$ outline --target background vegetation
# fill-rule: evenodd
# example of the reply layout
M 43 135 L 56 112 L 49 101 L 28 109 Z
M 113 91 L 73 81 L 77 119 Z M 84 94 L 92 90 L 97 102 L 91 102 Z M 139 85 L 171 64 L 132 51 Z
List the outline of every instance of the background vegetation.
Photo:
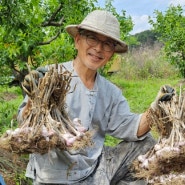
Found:
M 73 40 L 65 32 L 64 27 L 69 24 L 75 24 L 80 22 L 88 12 L 101 8 L 96 6 L 96 0 L 72 0 L 42 0 L 2 0 L 0 3 L 0 69 L 1 73 L 0 80 L 0 133 L 2 134 L 6 129 L 17 126 L 16 117 L 18 107 L 22 101 L 23 97 L 21 86 L 20 84 L 28 72 L 26 65 L 28 63 L 32 69 L 38 66 L 50 63 L 60 63 L 74 58 L 76 52 L 73 48 Z M 111 62 L 104 68 L 100 72 L 106 77 L 122 89 L 124 95 L 127 99 L 133 112 L 141 113 L 147 109 L 155 98 L 160 87 L 165 84 L 169 84 L 178 89 L 180 84 L 184 84 L 185 64 L 185 37 L 184 30 L 185 24 L 183 12 L 183 8 L 179 6 L 175 7 L 171 7 L 164 13 L 155 11 L 156 19 L 150 19 L 150 22 L 153 26 L 153 30 L 147 30 L 141 33 L 134 35 L 128 35 L 133 27 L 131 17 L 127 16 L 124 10 L 119 15 L 112 5 L 112 0 L 107 0 L 104 9 L 111 11 L 119 20 L 121 24 L 121 38 L 127 42 L 130 47 L 129 53 L 119 56 L 115 56 Z M 28 156 L 17 157 L 15 161 L 11 154 L 3 153 L 0 149 L 0 173 L 7 179 L 7 184 L 16 185 L 28 185 L 30 183 L 24 174 Z M 110 73 L 109 69 L 116 59 L 121 60 L 118 72 Z M 112 146 L 120 141 L 107 135 L 105 144 Z M 154 137 L 157 137 L 157 133 L 153 132 Z

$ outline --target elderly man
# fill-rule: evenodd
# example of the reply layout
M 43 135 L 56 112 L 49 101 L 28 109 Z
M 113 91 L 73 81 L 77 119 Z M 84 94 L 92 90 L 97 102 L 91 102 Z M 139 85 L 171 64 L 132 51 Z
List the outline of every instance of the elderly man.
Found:
M 27 167 L 26 176 L 32 178 L 34 185 L 45 185 L 49 184 L 62 185 L 72 184 L 73 185 L 113 185 L 117 184 L 122 185 L 143 185 L 147 183 L 143 180 L 137 180 L 134 176 L 130 168 L 133 161 L 138 155 L 146 153 L 155 143 L 149 132 L 150 128 L 149 110 L 142 114 L 132 113 L 127 102 L 120 89 L 107 80 L 98 73 L 98 69 L 105 65 L 115 53 L 123 53 L 127 51 L 127 46 L 124 42 L 120 40 L 120 29 L 118 20 L 109 12 L 101 10 L 96 10 L 87 15 L 80 25 L 67 25 L 66 30 L 74 39 L 77 55 L 75 59 L 62 64 L 68 70 L 72 73 L 71 89 L 72 93 L 67 94 L 66 102 L 71 120 L 78 117 L 85 128 L 89 130 L 95 130 L 93 137 L 94 146 L 74 150 L 62 151 L 58 149 L 53 150 L 48 153 L 43 155 L 37 154 L 31 154 L 28 166 Z M 104 142 L 106 133 L 110 135 L 123 140 L 117 146 L 113 147 L 104 146 Z M 30 104 L 27 96 L 19 109 L 18 119 L 20 120 L 24 117 L 25 111 Z M 154 110 L 157 106 L 158 97 L 151 106 Z

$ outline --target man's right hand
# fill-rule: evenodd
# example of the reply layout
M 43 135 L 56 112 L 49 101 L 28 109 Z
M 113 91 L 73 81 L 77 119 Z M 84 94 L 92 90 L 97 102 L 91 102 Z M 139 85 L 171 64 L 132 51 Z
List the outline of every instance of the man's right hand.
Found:
M 40 67 L 35 70 L 30 71 L 30 73 L 26 75 L 22 84 L 23 87 L 26 92 L 26 94 L 31 95 L 32 92 L 34 88 L 34 84 L 35 85 L 37 86 L 40 78 L 43 78 L 45 74 L 47 71 L 47 69 L 43 67 Z

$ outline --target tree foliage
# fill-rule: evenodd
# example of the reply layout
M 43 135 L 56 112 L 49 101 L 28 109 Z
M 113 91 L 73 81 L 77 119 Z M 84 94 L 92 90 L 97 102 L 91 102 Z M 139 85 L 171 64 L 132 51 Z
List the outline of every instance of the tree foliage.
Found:
M 19 77 L 19 83 L 23 79 L 27 71 L 26 63 L 35 68 L 40 65 L 47 61 L 62 62 L 69 59 L 74 52 L 74 50 L 70 46 L 72 42 L 71 38 L 66 36 L 66 33 L 64 32 L 64 28 L 66 24 L 70 24 L 81 21 L 82 19 L 87 13 L 95 8 L 92 1 L 80 0 L 82 1 L 74 0 L 2 0 L 0 4 L 0 65 L 8 68 L 13 69 L 15 75 Z
M 4 71 L 4 75 L 11 75 L 12 71 L 19 85 L 28 72 L 26 64 L 29 63 L 32 69 L 49 63 L 59 63 L 73 59 L 76 53 L 76 52 L 73 46 L 73 40 L 65 31 L 65 25 L 80 23 L 85 16 L 94 9 L 100 9 L 100 7 L 96 6 L 97 0 L 23 0 L 2 0 L 0 3 L 0 69 Z M 118 14 L 112 4 L 112 0 L 109 0 L 103 9 L 106 9 L 112 12 L 119 19 L 122 32 L 122 39 L 124 39 L 132 29 L 132 22 L 130 17 L 127 18 L 124 11 L 120 14 Z
M 180 5 L 178 6 L 170 6 L 167 11 L 163 14 L 162 12 L 156 11 L 155 12 L 156 16 L 156 20 L 155 21 L 150 18 L 150 23 L 153 25 L 154 31 L 160 34 L 159 39 L 161 41 L 164 43 L 164 48 L 166 55 L 167 59 L 174 65 L 178 68 L 182 76 L 185 77 L 185 18 L 183 9 Z
M 140 33 L 135 34 L 135 36 L 137 39 L 137 41 L 141 44 L 139 45 L 146 46 L 153 46 L 157 40 L 157 39 L 159 36 L 159 34 L 156 34 L 154 31 L 150 30 L 146 30 Z
M 136 35 L 132 35 L 128 37 L 130 49 L 132 50 L 133 49 L 137 49 L 143 47 L 141 48 L 146 47 L 154 47 L 155 44 L 158 43 L 158 40 L 157 40 L 159 36 L 159 34 L 156 34 L 154 31 L 150 30 L 146 30 L 139 33 L 134 34 Z

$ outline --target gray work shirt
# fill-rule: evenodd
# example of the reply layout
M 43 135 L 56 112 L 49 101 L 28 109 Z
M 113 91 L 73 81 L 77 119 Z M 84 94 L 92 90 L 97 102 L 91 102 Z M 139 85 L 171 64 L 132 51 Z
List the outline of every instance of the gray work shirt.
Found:
M 31 154 L 26 173 L 26 176 L 34 179 L 36 174 L 38 180 L 42 183 L 51 183 L 72 184 L 85 178 L 92 173 L 96 166 L 98 158 L 101 154 L 106 134 L 122 139 L 130 141 L 142 140 L 145 136 L 138 138 L 137 136 L 137 132 L 141 114 L 136 114 L 131 112 L 128 104 L 120 89 L 116 86 L 97 73 L 95 84 L 92 90 L 87 89 L 75 71 L 74 72 L 72 61 L 64 63 L 63 64 L 67 69 L 72 72 L 71 92 L 67 94 L 66 101 L 68 108 L 68 112 L 71 119 L 79 117 L 84 127 L 94 131 L 93 139 L 94 145 L 80 150 L 62 151 L 58 149 L 53 150 L 48 153 L 43 155 L 37 154 Z M 20 106 L 19 119 L 21 118 L 21 108 L 24 106 Z

